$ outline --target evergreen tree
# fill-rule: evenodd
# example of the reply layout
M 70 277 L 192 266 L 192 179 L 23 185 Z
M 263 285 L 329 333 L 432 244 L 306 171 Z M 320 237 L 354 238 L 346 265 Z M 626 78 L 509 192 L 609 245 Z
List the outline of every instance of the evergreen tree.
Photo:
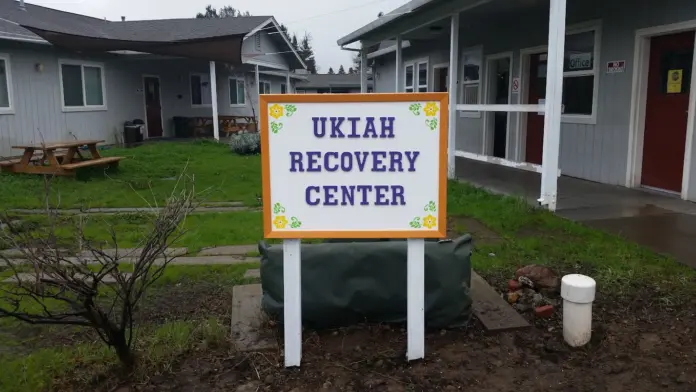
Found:
M 306 32 L 301 41 L 299 53 L 301 57 L 305 63 L 310 74 L 317 74 L 318 70 L 314 56 L 313 48 L 311 46 L 311 35 Z
M 349 73 L 347 74 L 354 74 L 354 69 L 351 67 L 350 67 L 347 72 Z
M 343 65 L 340 65 L 338 72 L 339 75 L 345 75 L 346 73 L 345 69 L 344 69 Z
M 331 75 L 335 74 L 335 73 L 332 67 L 330 67 L 328 71 L 328 74 L 333 74 Z

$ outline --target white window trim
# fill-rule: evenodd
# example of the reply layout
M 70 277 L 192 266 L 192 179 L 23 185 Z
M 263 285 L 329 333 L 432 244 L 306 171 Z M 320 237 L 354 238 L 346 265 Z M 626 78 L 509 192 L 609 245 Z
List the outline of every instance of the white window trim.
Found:
M 234 77 L 230 76 L 229 78 L 228 76 L 228 96 L 230 100 L 230 107 L 246 107 L 246 88 L 247 90 L 246 84 L 244 79 L 239 77 Z M 243 84 L 244 88 L 245 96 L 243 96 L 243 103 L 241 104 L 237 103 L 233 103 L 231 100 L 231 91 L 230 82 L 234 80 L 235 82 L 235 86 L 237 89 L 237 85 L 240 81 Z
M 89 62 L 77 60 L 59 59 L 58 64 L 59 78 L 61 98 L 61 107 L 63 112 L 74 112 L 97 111 L 104 111 L 108 109 L 107 102 L 106 78 L 105 65 L 102 63 Z M 82 92 L 83 98 L 83 106 L 65 106 L 64 88 L 63 84 L 62 69 L 62 65 L 76 65 L 81 67 Z M 101 72 L 101 77 L 103 105 L 87 105 L 87 100 L 85 87 L 84 66 L 100 68 Z
M 205 76 L 209 78 L 209 83 L 211 83 L 210 79 L 210 75 L 209 73 L 201 72 L 193 72 L 189 73 L 188 83 L 189 87 L 189 102 L 192 108 L 208 108 L 212 107 L 212 103 L 210 104 L 193 104 L 192 100 L 193 98 L 193 94 L 191 80 L 192 76 L 197 76 L 201 77 Z M 203 101 L 201 97 L 201 102 Z
M 478 93 L 477 104 L 481 104 L 483 95 L 482 79 L 484 75 L 485 60 L 483 57 L 483 46 L 476 46 L 462 49 L 459 60 L 460 86 L 460 92 L 457 94 L 459 102 L 463 103 L 465 90 L 464 86 L 471 85 L 478 85 Z M 478 55 L 480 60 L 479 79 L 478 81 L 464 81 L 465 67 L 464 59 L 467 54 L 471 54 L 474 53 Z M 476 112 L 460 111 L 459 114 L 460 118 L 481 118 L 481 112 Z
M 10 58 L 9 54 L 0 53 L 0 60 L 4 60 L 6 67 L 6 74 L 8 93 L 9 107 L 0 107 L 0 115 L 7 114 L 14 114 L 13 89 L 12 76 Z
M 423 57 L 425 58 L 414 59 L 404 63 L 403 67 L 404 77 L 403 91 L 405 92 L 408 87 L 406 84 L 406 68 L 410 66 L 413 67 L 413 85 L 409 87 L 411 88 L 413 93 L 419 93 L 418 89 L 424 87 L 426 88 L 426 92 L 430 90 L 430 77 L 431 71 L 429 65 L 429 57 Z M 426 78 L 426 84 L 422 85 L 418 83 L 418 72 L 420 64 L 425 64 L 426 70 L 427 71 Z
M 257 89 L 259 95 L 261 95 L 262 94 L 261 89 L 261 85 L 266 84 L 268 84 L 268 92 L 265 94 L 272 94 L 272 85 L 271 81 L 262 79 L 260 80 L 259 81 L 259 85 Z

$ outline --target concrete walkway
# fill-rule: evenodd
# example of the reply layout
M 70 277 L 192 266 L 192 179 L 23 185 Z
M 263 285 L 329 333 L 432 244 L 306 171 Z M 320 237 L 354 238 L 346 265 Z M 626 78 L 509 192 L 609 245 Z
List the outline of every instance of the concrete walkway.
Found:
M 675 196 L 635 189 L 597 183 L 564 176 L 560 176 L 558 183 L 558 194 L 557 215 L 603 230 L 611 232 L 650 248 L 657 252 L 670 255 L 683 264 L 696 268 L 696 240 L 696 204 L 682 200 Z M 533 205 L 537 205 L 540 188 L 540 174 L 461 158 L 456 159 L 456 172 L 458 179 L 500 194 L 520 196 Z
M 101 208 L 79 209 L 61 209 L 53 210 L 60 214 L 70 215 L 91 214 L 112 214 L 135 213 L 158 213 L 162 208 L 134 207 L 125 207 L 123 208 Z M 199 207 L 192 212 L 193 214 L 208 213 L 230 212 L 241 211 L 260 211 L 261 208 L 241 206 L 211 206 L 207 207 Z M 36 214 L 44 214 L 47 212 L 42 209 L 11 209 L 10 212 L 21 214 L 35 215 Z

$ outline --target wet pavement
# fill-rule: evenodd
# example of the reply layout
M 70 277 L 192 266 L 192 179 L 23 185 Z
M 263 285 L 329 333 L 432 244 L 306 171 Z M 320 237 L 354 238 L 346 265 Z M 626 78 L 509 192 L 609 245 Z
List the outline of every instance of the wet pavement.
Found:
M 642 190 L 602 184 L 569 177 L 560 176 L 558 186 L 559 194 L 556 213 L 560 216 L 580 222 L 596 228 L 611 232 L 650 248 L 657 252 L 670 255 L 680 262 L 696 268 L 696 203 L 685 201 L 676 196 Z M 521 196 L 536 206 L 540 188 L 540 174 L 461 158 L 456 159 L 456 173 L 458 178 L 496 193 Z

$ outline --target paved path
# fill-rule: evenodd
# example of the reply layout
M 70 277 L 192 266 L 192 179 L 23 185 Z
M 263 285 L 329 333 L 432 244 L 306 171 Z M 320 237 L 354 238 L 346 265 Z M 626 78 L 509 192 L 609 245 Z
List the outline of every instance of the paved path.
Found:
M 91 214 L 112 214 L 135 213 L 158 213 L 162 208 L 135 207 L 133 208 L 101 208 L 79 209 L 61 209 L 53 210 L 60 214 L 70 215 Z M 226 212 L 245 211 L 261 211 L 261 208 L 241 206 L 220 206 L 212 207 L 199 207 L 192 212 L 193 214 Z M 33 215 L 46 213 L 45 209 L 11 209 L 10 212 L 21 214 Z

